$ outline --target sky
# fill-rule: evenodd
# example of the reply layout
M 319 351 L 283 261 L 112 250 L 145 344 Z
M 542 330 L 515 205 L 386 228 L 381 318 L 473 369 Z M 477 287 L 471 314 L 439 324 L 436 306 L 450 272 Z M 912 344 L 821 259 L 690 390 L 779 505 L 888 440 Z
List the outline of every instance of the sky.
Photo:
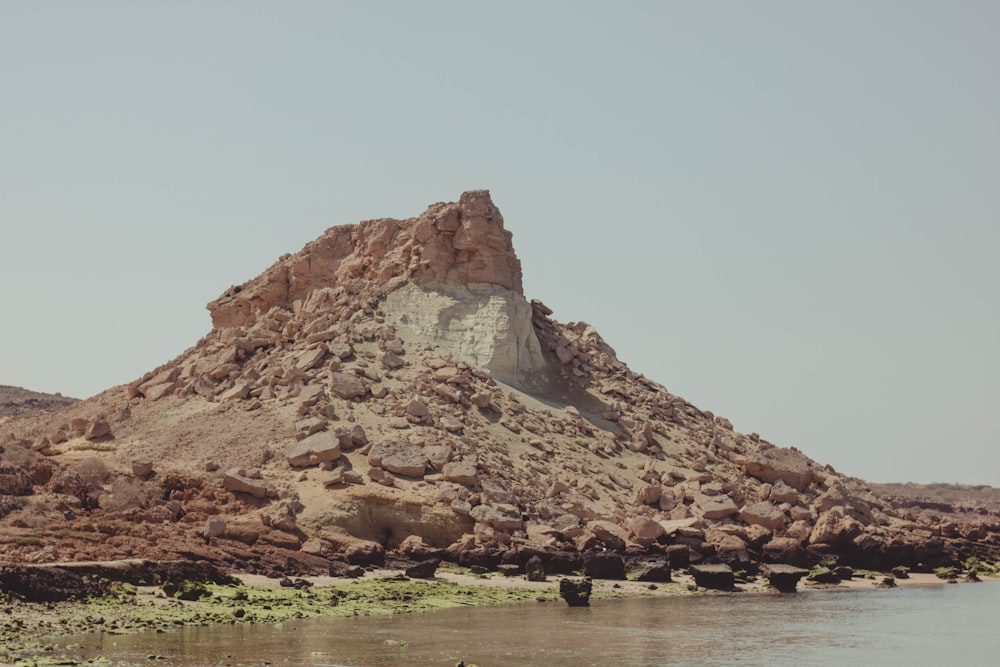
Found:
M 84 398 L 137 378 L 191 346 L 212 328 L 205 304 L 336 225 L 381 217 L 407 218 L 470 189 L 490 189 L 523 264 L 525 296 L 543 301 L 561 322 L 591 323 L 630 367 L 736 426 L 869 481 L 1000 483 L 1000 77 L 999 2 L 905 0 L 653 2 L 446 2 L 60 1 L 0 3 L 0 383 Z

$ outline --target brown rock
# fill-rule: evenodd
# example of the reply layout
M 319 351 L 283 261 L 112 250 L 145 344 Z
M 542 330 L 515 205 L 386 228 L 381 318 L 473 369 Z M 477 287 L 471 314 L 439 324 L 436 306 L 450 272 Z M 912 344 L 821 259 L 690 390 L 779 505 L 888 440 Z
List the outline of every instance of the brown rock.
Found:
M 380 362 L 383 368 L 387 370 L 395 370 L 400 368 L 405 365 L 405 361 L 396 354 L 390 351 L 386 351 L 381 357 Z
M 268 483 L 243 476 L 236 468 L 225 473 L 223 477 L 223 484 L 224 488 L 231 491 L 247 493 L 257 498 L 272 497 L 276 495 L 276 490 Z
M 322 431 L 313 434 L 287 448 L 285 452 L 289 465 L 297 467 L 305 467 L 319 464 L 324 461 L 333 461 L 341 457 L 341 451 L 340 440 L 337 434 L 329 431 Z
M 369 452 L 368 460 L 370 465 L 381 468 L 402 475 L 412 477 L 422 477 L 428 464 L 428 459 L 422 448 L 408 443 L 390 440 L 376 443 Z
M 338 372 L 330 373 L 330 389 L 333 394 L 344 399 L 350 399 L 362 396 L 367 393 L 367 388 L 360 378 L 354 375 Z
M 814 477 L 814 471 L 813 462 L 803 454 L 794 449 L 772 447 L 768 448 L 762 447 L 748 457 L 744 466 L 747 473 L 763 481 L 774 483 L 780 480 L 797 490 L 802 491 L 810 484 Z
M 145 477 L 153 472 L 153 463 L 151 459 L 147 458 L 136 458 L 131 461 L 132 474 L 137 477 Z
M 746 504 L 740 511 L 740 517 L 742 521 L 748 524 L 759 525 L 771 531 L 784 527 L 787 522 L 787 518 L 783 512 L 769 502 L 763 501 Z
M 700 508 L 702 516 L 706 519 L 714 520 L 721 519 L 739 512 L 739 508 L 733 500 L 728 496 L 718 496 L 710 497 L 699 493 L 695 494 L 694 501 L 697 507 Z
M 820 515 L 814 526 L 809 538 L 809 544 L 835 544 L 848 542 L 863 531 L 863 525 L 851 517 L 846 517 L 830 510 Z
M 111 434 L 111 428 L 109 423 L 103 419 L 99 419 L 91 423 L 84 436 L 88 440 L 92 441 L 109 437 Z
M 499 531 L 511 531 L 520 529 L 523 525 L 520 513 L 515 506 L 507 504 L 498 504 L 496 505 L 478 505 L 472 508 L 469 516 L 478 523 L 483 523 Z
M 443 477 L 446 481 L 457 483 L 466 486 L 473 486 L 476 484 L 478 477 L 476 464 L 468 461 L 457 461 L 444 464 L 442 469 Z

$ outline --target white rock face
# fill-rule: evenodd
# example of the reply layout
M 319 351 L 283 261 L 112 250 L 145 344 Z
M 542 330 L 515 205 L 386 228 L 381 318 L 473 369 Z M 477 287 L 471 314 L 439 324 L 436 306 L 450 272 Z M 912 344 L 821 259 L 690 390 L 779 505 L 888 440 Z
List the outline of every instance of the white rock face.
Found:
M 535 384 L 546 373 L 547 367 L 532 325 L 532 309 L 523 296 L 498 285 L 482 283 L 435 285 L 409 283 L 387 295 L 382 305 L 387 321 L 395 326 L 401 336 L 419 341 L 436 343 L 455 357 L 477 368 L 489 370 L 496 379 L 516 387 Z

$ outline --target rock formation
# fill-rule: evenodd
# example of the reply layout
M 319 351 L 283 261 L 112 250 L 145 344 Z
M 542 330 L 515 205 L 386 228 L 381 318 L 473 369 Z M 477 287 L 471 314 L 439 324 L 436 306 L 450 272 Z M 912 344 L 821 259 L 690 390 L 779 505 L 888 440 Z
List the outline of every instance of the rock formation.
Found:
M 0 423 L 0 525 L 6 538 L 0 562 L 44 562 L 128 557 L 204 559 L 231 569 L 271 573 L 348 572 L 353 566 L 389 561 L 412 565 L 443 560 L 482 567 L 541 563 L 545 573 L 584 571 L 593 576 L 623 577 L 631 563 L 669 581 L 671 566 L 724 564 L 740 570 L 762 562 L 932 569 L 973 555 L 994 558 L 1000 548 L 1000 516 L 986 511 L 965 521 L 930 522 L 873 494 L 863 482 L 839 474 L 795 449 L 777 447 L 684 400 L 620 362 L 614 350 L 587 323 L 559 323 L 545 305 L 523 297 L 520 266 L 501 216 L 486 191 L 475 191 L 407 220 L 380 219 L 335 228 L 208 305 L 214 328 L 193 347 L 130 384 L 53 413 Z

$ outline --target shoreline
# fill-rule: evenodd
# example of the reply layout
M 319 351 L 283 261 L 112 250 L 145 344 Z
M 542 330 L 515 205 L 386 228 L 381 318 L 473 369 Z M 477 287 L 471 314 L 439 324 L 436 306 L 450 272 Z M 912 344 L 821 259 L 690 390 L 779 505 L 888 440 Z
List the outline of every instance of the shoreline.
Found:
M 52 664 L 108 664 L 75 657 L 69 647 L 56 645 L 67 638 L 93 632 L 124 634 L 146 631 L 166 632 L 183 627 L 241 623 L 268 624 L 303 618 L 337 618 L 414 613 L 461 606 L 473 607 L 531 602 L 562 605 L 557 586 L 561 579 L 578 577 L 549 576 L 545 582 L 529 582 L 522 576 L 504 576 L 500 573 L 474 574 L 464 569 L 440 568 L 432 579 L 409 579 L 399 570 L 376 570 L 352 580 L 327 576 L 307 576 L 284 581 L 259 575 L 236 575 L 238 585 L 205 584 L 202 599 L 182 600 L 167 597 L 160 586 L 117 585 L 110 596 L 87 600 L 59 602 L 27 602 L 7 598 L 0 606 L 0 667 Z M 677 571 L 667 583 L 593 579 L 593 600 L 647 597 L 754 594 L 795 595 L 775 591 L 762 576 L 726 592 L 694 587 L 693 576 Z M 800 583 L 797 592 L 848 590 L 852 591 L 875 590 L 885 574 L 868 574 L 835 584 Z M 910 573 L 909 578 L 896 580 L 897 587 L 945 586 L 948 582 L 931 573 Z

